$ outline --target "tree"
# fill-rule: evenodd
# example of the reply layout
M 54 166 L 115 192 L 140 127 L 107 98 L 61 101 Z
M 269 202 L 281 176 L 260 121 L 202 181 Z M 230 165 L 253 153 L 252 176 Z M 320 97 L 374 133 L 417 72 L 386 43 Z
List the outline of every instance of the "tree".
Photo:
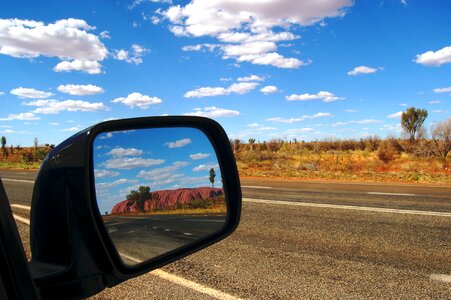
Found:
M 422 126 L 424 122 L 428 115 L 428 111 L 424 109 L 420 109 L 413 107 L 409 107 L 406 111 L 402 113 L 401 120 L 401 125 L 404 130 L 407 134 L 409 138 L 410 144 L 413 144 L 417 135 L 417 133 L 422 132 Z
M 216 174 L 213 168 L 211 168 L 209 172 L 209 179 L 211 183 L 213 188 L 214 188 L 214 182 Z
M 151 200 L 150 186 L 139 186 L 138 190 L 139 191 L 133 190 L 128 194 L 126 195 L 126 199 L 132 202 L 136 203 L 139 209 L 142 210 L 144 209 L 144 202 L 147 200 Z
M 447 156 L 451 149 L 451 118 L 448 118 L 447 120 L 433 124 L 431 127 L 431 138 L 432 140 L 430 149 L 434 155 L 438 157 L 442 164 L 445 169 L 447 166 Z
M 249 138 L 249 141 L 248 139 L 250 146 L 250 150 L 253 151 L 253 146 L 256 140 L 253 138 Z
M 6 138 L 7 137 L 3 136 L 1 138 L 1 145 L 3 156 L 4 156 L 8 157 L 8 154 L 5 147 L 6 143 Z
M 139 195 L 138 200 L 138 204 L 141 208 L 146 200 L 150 200 L 151 196 L 150 191 L 150 187 L 148 186 L 139 186 L 138 191 Z

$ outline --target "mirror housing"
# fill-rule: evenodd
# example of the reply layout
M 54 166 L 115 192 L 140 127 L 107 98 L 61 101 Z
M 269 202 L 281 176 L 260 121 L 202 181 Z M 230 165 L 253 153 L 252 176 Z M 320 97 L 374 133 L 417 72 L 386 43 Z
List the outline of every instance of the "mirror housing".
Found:
M 42 163 L 34 186 L 31 215 L 30 236 L 32 259 L 29 266 L 37 287 L 43 297 L 72 298 L 88 297 L 102 290 L 167 264 L 206 247 L 224 238 L 233 232 L 239 223 L 241 207 L 241 189 L 236 165 L 230 143 L 222 127 L 215 121 L 200 117 L 177 116 L 175 117 L 155 117 L 115 120 L 97 124 L 74 135 L 53 149 Z M 95 137 L 106 132 L 153 128 L 174 128 L 185 127 L 197 129 L 205 134 L 216 153 L 222 176 L 224 193 L 227 199 L 227 219 L 222 229 L 203 239 L 150 260 L 133 266 L 128 266 L 123 263 L 106 230 L 96 203 L 92 146 Z

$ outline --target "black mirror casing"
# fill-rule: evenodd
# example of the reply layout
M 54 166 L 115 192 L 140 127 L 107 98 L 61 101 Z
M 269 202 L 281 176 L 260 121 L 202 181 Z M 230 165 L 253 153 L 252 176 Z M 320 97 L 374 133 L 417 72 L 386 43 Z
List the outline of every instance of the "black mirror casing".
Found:
M 230 143 L 222 127 L 215 121 L 200 117 L 177 116 L 173 117 L 153 117 L 117 120 L 104 122 L 89 128 L 71 137 L 53 149 L 43 162 L 35 183 L 32 202 L 30 236 L 32 255 L 30 270 L 42 297 L 73 298 L 89 297 L 107 287 L 111 287 L 123 281 L 150 271 L 208 246 L 224 238 L 234 231 L 239 222 L 241 207 L 241 191 L 237 169 Z M 208 137 L 216 153 L 221 170 L 225 196 L 226 194 L 228 215 L 225 226 L 219 231 L 198 242 L 186 246 L 132 267 L 125 265 L 121 260 L 106 230 L 97 207 L 94 182 L 92 148 L 94 137 L 105 132 L 150 128 L 171 128 L 173 127 L 187 127 L 199 129 Z

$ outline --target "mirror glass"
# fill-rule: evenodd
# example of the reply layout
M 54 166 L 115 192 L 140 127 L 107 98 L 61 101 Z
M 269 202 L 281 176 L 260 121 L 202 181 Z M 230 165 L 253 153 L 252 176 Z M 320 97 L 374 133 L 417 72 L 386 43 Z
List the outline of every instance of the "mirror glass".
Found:
M 101 133 L 93 141 L 93 158 L 95 185 L 97 204 L 108 233 L 124 263 L 128 265 L 134 265 L 198 241 L 218 231 L 225 225 L 227 217 L 227 205 L 223 190 L 221 173 L 215 152 L 209 140 L 199 129 L 175 127 L 177 128 L 164 128 L 142 129 Z

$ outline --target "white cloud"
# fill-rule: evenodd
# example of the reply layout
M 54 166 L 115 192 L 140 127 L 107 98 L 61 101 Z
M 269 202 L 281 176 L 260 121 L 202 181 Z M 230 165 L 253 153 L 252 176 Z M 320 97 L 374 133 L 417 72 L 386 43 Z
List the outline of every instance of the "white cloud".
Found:
M 174 5 L 165 11 L 158 12 L 170 22 L 169 29 L 177 36 L 187 36 L 198 37 L 209 36 L 217 39 L 222 43 L 221 50 L 224 54 L 223 59 L 231 58 L 241 62 L 249 62 L 253 64 L 270 65 L 281 68 L 297 68 L 307 63 L 295 58 L 286 58 L 277 52 L 277 42 L 298 39 L 299 37 L 288 31 L 274 33 L 273 29 L 278 28 L 288 29 L 299 26 L 308 26 L 319 22 L 328 17 L 341 17 L 345 15 L 346 9 L 354 3 L 350 0 L 325 0 L 321 1 L 309 0 L 305 1 L 293 0 L 269 0 L 256 3 L 245 0 L 230 1 L 226 0 L 219 0 L 215 1 L 191 1 L 186 6 Z
M 101 178 L 114 177 L 119 175 L 120 174 L 119 172 L 107 170 L 95 169 L 94 172 L 95 178 Z
M 110 32 L 108 31 L 103 31 L 98 35 L 103 39 L 111 39 Z
M 202 44 L 183 46 L 182 49 L 184 51 L 200 51 L 204 52 L 207 51 L 212 52 L 219 47 L 221 46 L 217 44 L 213 44 L 205 43 L 203 44 Z
M 387 116 L 387 118 L 390 118 L 397 119 L 401 118 L 403 112 L 401 111 L 394 113 Z
M 141 170 L 136 177 L 141 178 L 148 180 L 152 180 L 160 182 L 160 185 L 163 180 L 166 184 L 171 183 L 180 178 L 185 177 L 181 174 L 174 173 L 180 168 L 190 164 L 186 162 L 174 162 L 172 165 L 147 171 Z
M 144 48 L 144 47 L 137 44 L 133 44 L 130 51 L 124 50 L 125 49 L 118 50 L 117 49 L 113 55 L 114 59 L 125 61 L 128 63 L 140 64 L 143 62 L 142 57 L 148 53 L 150 52 L 149 49 Z
M 80 127 L 76 126 L 68 128 L 66 128 L 62 129 L 63 132 L 73 132 L 80 131 L 81 129 Z
M 339 100 L 345 99 L 346 98 L 334 96 L 336 95 L 327 91 L 321 91 L 316 94 L 307 94 L 309 93 L 302 94 L 294 94 L 284 97 L 289 101 L 305 101 L 316 100 L 320 100 L 324 102 L 333 102 Z
M 53 93 L 49 92 L 40 91 L 32 88 L 26 88 L 21 87 L 10 90 L 10 93 L 17 96 L 21 98 L 41 99 L 50 97 L 54 95 Z
M 451 93 L 451 87 L 447 87 L 445 88 L 437 88 L 433 89 L 433 92 L 436 93 Z
M 214 163 L 209 163 L 211 164 L 203 164 L 199 165 L 192 169 L 193 172 L 210 171 L 211 168 L 215 169 L 219 169 L 219 165 Z
M 228 90 L 230 93 L 245 94 L 255 89 L 259 84 L 255 82 L 238 82 L 240 83 L 235 83 L 229 86 Z
M 87 60 L 100 61 L 107 57 L 108 51 L 96 35 L 87 32 L 96 29 L 83 20 L 70 18 L 60 20 L 46 25 L 42 22 L 30 20 L 10 19 L 0 19 L 0 53 L 20 58 L 35 58 L 40 56 L 57 57 L 63 59 Z
M 192 139 L 186 138 L 172 142 L 168 142 L 164 144 L 168 146 L 168 148 L 180 148 L 185 146 L 193 142 L 190 140 Z
M 142 150 L 134 148 L 127 148 L 117 147 L 108 152 L 107 155 L 110 155 L 115 157 L 132 156 L 139 156 L 143 154 L 144 153 Z
M 352 70 L 346 73 L 348 74 L 346 75 L 353 76 L 364 74 L 369 74 L 377 72 L 380 69 L 364 66 L 359 66 L 357 67 L 356 67 Z
M 300 122 L 309 119 L 313 119 L 332 116 L 331 113 L 320 112 L 312 115 L 304 115 L 300 117 L 296 118 L 283 118 L 279 117 L 267 118 L 266 121 L 276 123 L 280 123 L 291 124 L 296 122 Z
M 202 87 L 194 90 L 189 91 L 184 94 L 185 99 L 186 98 L 198 98 L 209 97 L 226 95 L 230 94 L 230 93 L 227 88 L 219 87 Z
M 0 96 L 4 95 L 5 93 L 1 91 L 0 92 Z
M 416 54 L 415 62 L 426 66 L 440 66 L 447 63 L 451 63 L 451 46 L 448 46 L 441 49 L 434 52 L 435 51 L 428 51 L 424 53 L 417 55 Z
M 364 124 L 375 124 L 382 123 L 384 122 L 380 120 L 370 119 L 362 119 L 364 120 L 351 121 L 348 123 Z
M 98 74 L 102 73 L 102 67 L 100 63 L 96 61 L 84 60 L 74 60 L 72 61 L 63 61 L 57 64 L 53 69 L 56 72 L 64 72 L 79 71 L 84 72 L 90 74 Z
M 29 113 L 31 112 L 27 113 L 11 114 L 10 114 L 5 118 L 0 118 L 0 121 L 8 121 L 17 120 L 26 121 L 35 120 L 39 120 L 40 118 L 33 113 Z
M 250 123 L 252 124 L 248 124 L 247 127 L 252 128 L 256 128 L 260 127 L 260 124 L 256 123 Z
M 249 33 L 247 32 L 228 32 L 219 34 L 218 37 L 219 40 L 224 43 L 241 44 L 248 44 L 256 42 L 271 42 L 290 41 L 295 40 L 301 38 L 299 36 L 287 31 L 281 32 L 276 33 L 270 30 L 265 30 L 265 31 Z
M 264 94 L 269 94 L 278 92 L 278 88 L 276 86 L 270 85 L 268 86 L 266 86 L 260 89 L 260 91 Z
M 186 113 L 183 115 L 198 116 L 210 118 L 227 117 L 232 117 L 240 115 L 239 111 L 221 108 L 216 107 L 212 106 L 213 107 L 198 108 L 194 109 L 194 111 L 189 113 Z
M 439 104 L 443 102 L 439 100 L 438 100 L 432 100 L 427 103 L 432 104 Z
M 252 75 L 237 78 L 237 81 L 240 82 L 258 81 L 262 81 L 266 80 L 262 77 L 252 74 Z
M 299 134 L 311 133 L 315 130 L 312 128 L 296 128 L 294 129 L 289 129 L 284 132 L 284 135 L 291 136 L 289 137 L 294 137 Z
M 359 111 L 356 109 L 345 109 L 344 111 L 348 113 L 354 113 Z
M 100 183 L 96 183 L 95 185 L 96 189 L 110 189 L 113 187 L 127 183 L 134 183 L 138 181 L 136 180 L 132 180 L 123 178 L 110 182 Z
M 9 129 L 5 129 L 7 130 L 0 130 L 0 133 L 5 134 L 33 134 L 33 132 L 28 131 L 24 130 L 16 131 L 18 130 Z
M 106 139 L 114 137 L 112 136 L 114 135 L 110 132 L 108 132 L 104 134 L 101 134 L 99 138 L 102 139 Z
M 296 68 L 307 65 L 312 62 L 309 60 L 305 62 L 300 60 L 296 58 L 286 58 L 279 54 L 275 52 L 270 52 L 272 53 L 267 53 L 254 55 L 250 55 L 240 56 L 237 60 L 240 62 L 246 61 L 247 62 L 251 62 L 252 64 L 263 65 L 269 65 L 274 66 L 280 68 L 284 68 L 289 69 Z
M 256 4 L 245 0 L 239 0 L 231 2 L 226 0 L 218 0 L 213 2 L 209 1 L 193 1 L 183 7 L 179 5 L 170 7 L 164 14 L 169 19 L 171 23 L 176 24 L 184 34 L 192 36 L 216 36 L 221 33 L 235 32 L 239 32 L 247 26 L 254 32 L 258 32 L 271 27 L 290 27 L 290 25 L 297 25 L 306 26 L 315 24 L 327 17 L 337 17 L 344 16 L 346 8 L 352 5 L 352 1 L 344 0 L 326 0 L 319 2 L 313 0 L 307 1 L 290 0 L 268 1 L 260 2 Z
M 152 97 L 136 92 L 129 94 L 126 98 L 122 97 L 112 100 L 113 103 L 122 103 L 132 108 L 137 107 L 143 109 L 147 109 L 150 105 L 159 104 L 163 102 L 160 98 L 156 97 Z
M 184 96 L 186 98 L 201 98 L 206 97 L 221 96 L 228 95 L 233 93 L 240 94 L 244 94 L 249 92 L 256 88 L 259 84 L 255 82 L 237 82 L 239 83 L 234 83 L 230 85 L 230 86 L 226 88 L 222 87 L 203 87 L 192 90 L 185 93 Z
M 60 92 L 67 93 L 67 94 L 80 96 L 87 95 L 92 95 L 104 93 L 104 89 L 100 87 L 91 84 L 85 85 L 65 84 L 67 85 L 61 85 L 57 88 Z
M 147 159 L 139 157 L 115 157 L 113 158 L 108 160 L 104 162 L 103 166 L 107 169 L 125 169 L 127 170 L 136 168 L 140 168 L 158 165 L 163 164 L 165 161 L 161 159 Z
M 62 101 L 54 100 L 38 100 L 24 103 L 29 106 L 34 106 L 39 107 L 32 111 L 33 113 L 48 114 L 57 114 L 62 111 L 76 112 L 79 111 L 91 112 L 101 110 L 106 110 L 107 108 L 103 103 L 99 102 L 95 103 L 91 103 L 86 101 L 78 100 L 66 100 Z
M 342 126 L 344 126 L 348 125 L 348 122 L 344 122 L 341 121 L 337 122 L 334 123 L 330 125 L 333 127 Z
M 198 154 L 193 154 L 189 155 L 192 160 L 199 160 L 204 159 L 209 157 L 211 155 L 208 153 L 196 153 Z

